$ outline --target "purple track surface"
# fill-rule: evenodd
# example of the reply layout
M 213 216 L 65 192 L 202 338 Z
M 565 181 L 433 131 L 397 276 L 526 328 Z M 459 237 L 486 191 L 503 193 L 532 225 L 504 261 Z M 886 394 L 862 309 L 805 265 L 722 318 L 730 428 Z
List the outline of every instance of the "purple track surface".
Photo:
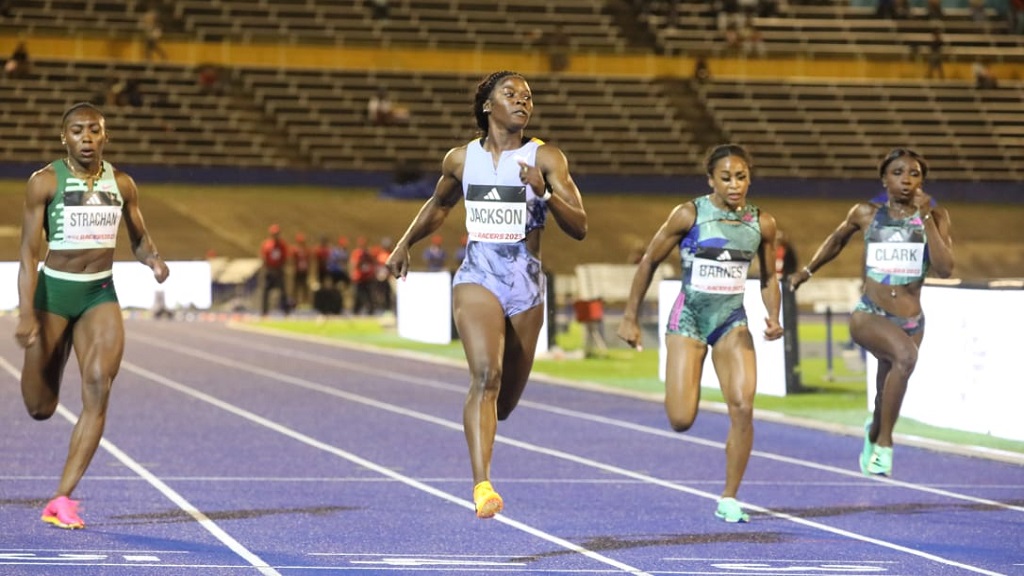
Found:
M 61 411 L 47 422 L 35 422 L 25 413 L 17 382 L 23 356 L 11 338 L 0 339 L 0 420 L 2 424 L 0 487 L 0 576 L 178 575 L 473 574 L 902 575 L 992 574 L 1024 575 L 1024 466 L 897 445 L 893 479 L 865 478 L 856 466 L 859 438 L 758 419 L 753 454 L 739 495 L 753 518 L 749 524 L 726 524 L 712 516 L 722 486 L 727 417 L 705 408 L 689 433 L 672 433 L 658 402 L 532 380 L 512 418 L 499 425 L 491 479 L 506 501 L 505 513 L 492 520 L 476 520 L 471 503 L 472 484 L 461 423 L 467 376 L 465 366 L 235 329 L 220 323 L 179 323 L 137 319 L 127 321 L 128 346 L 112 395 L 105 440 L 77 491 L 87 529 L 68 532 L 40 522 L 40 511 L 56 487 L 80 396 L 76 362 L 69 362 Z M 0 326 L 13 334 L 14 320 L 9 317 Z

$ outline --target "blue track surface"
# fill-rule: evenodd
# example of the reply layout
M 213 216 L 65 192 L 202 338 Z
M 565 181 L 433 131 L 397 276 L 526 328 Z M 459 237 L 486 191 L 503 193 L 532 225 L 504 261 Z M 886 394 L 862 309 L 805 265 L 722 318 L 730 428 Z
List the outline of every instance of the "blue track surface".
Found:
M 218 324 L 129 320 L 126 357 L 113 392 L 105 441 L 76 493 L 87 529 L 67 532 L 42 523 L 38 516 L 56 486 L 79 401 L 77 366 L 72 359 L 65 381 L 62 412 L 43 424 L 30 420 L 22 406 L 17 377 L 23 359 L 12 338 L 0 339 L 0 456 L 0 575 L 132 575 L 510 574 L 869 575 L 1024 574 L 1024 466 L 898 445 L 893 480 L 864 478 L 856 467 L 859 438 L 758 420 L 754 451 L 739 497 L 753 516 L 749 525 L 726 525 L 712 515 L 724 477 L 724 443 L 727 417 L 706 409 L 686 435 L 670 432 L 661 405 L 644 400 L 532 381 L 512 418 L 500 424 L 491 477 L 507 503 L 504 514 L 491 521 L 476 520 L 470 499 L 472 484 L 460 420 L 468 375 L 463 367 L 245 331 Z M 14 320 L 6 317 L 0 328 L 13 334 Z

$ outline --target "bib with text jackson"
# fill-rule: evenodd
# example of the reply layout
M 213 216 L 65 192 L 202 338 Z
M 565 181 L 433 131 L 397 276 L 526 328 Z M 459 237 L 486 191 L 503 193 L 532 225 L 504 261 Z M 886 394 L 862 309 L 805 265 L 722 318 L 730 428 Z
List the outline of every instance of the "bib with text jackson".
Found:
M 468 239 L 472 241 L 499 243 L 513 243 L 523 240 L 526 235 L 527 207 L 525 186 L 488 185 L 472 185 L 468 186 L 465 200 L 466 206 L 466 224 Z

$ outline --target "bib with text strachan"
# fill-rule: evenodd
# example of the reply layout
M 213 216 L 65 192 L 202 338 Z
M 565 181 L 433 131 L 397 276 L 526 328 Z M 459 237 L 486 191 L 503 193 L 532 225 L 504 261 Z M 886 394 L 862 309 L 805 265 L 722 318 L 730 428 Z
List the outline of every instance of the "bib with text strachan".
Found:
M 54 197 L 47 207 L 47 213 L 45 221 L 48 241 L 50 250 L 71 250 L 115 247 L 122 213 L 123 200 L 115 179 L 113 166 L 104 161 L 101 173 L 90 191 L 87 182 L 75 176 L 62 161 L 56 161 L 52 163 L 57 179 L 57 189 Z

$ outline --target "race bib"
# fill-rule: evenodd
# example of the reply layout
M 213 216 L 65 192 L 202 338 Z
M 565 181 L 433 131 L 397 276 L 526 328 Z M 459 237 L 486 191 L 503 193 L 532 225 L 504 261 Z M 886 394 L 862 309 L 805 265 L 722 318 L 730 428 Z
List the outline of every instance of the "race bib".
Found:
M 513 243 L 523 240 L 526 235 L 527 208 L 525 186 L 477 185 L 469 185 L 466 196 L 466 224 L 468 239 L 472 241 L 499 243 Z
M 923 268 L 925 244 L 918 242 L 873 242 L 868 244 L 866 255 L 866 265 L 876 271 L 883 274 L 905 276 L 922 276 Z
M 699 292 L 718 294 L 740 294 L 744 292 L 745 284 L 749 267 L 749 262 L 743 261 L 722 261 L 699 258 L 695 258 L 692 264 L 690 282 L 690 287 Z
M 70 190 L 65 190 L 63 217 L 63 243 L 90 245 L 101 247 L 113 247 L 116 241 L 122 210 L 120 197 L 111 191 L 99 190 L 90 194 L 83 190 Z

